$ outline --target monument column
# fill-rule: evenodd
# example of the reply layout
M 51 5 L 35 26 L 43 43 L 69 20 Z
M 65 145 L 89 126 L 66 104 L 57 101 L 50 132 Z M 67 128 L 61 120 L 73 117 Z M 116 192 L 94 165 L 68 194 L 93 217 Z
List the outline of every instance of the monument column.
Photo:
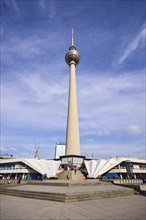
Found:
M 66 137 L 66 150 L 65 155 L 80 155 L 80 140 L 79 136 L 78 117 L 77 101 L 76 86 L 76 66 L 79 62 L 80 60 L 80 56 L 76 49 L 75 45 L 74 47 L 74 43 L 73 30 L 72 33 L 72 44 L 69 48 L 69 50 L 66 55 L 65 58 L 66 63 L 69 65 L 70 69 L 70 74 L 69 89 L 68 108 L 67 124 Z

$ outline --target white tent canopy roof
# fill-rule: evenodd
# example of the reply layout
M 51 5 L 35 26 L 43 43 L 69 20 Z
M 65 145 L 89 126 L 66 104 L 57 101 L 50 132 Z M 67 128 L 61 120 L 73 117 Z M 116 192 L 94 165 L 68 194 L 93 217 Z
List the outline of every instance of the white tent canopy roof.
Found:
M 90 161 L 86 160 L 84 162 L 88 173 L 88 177 L 92 178 L 96 178 L 109 171 L 116 166 L 122 162 L 126 161 L 134 163 L 144 163 L 145 165 L 146 161 L 146 160 L 139 159 L 135 158 L 123 157 L 112 157 L 114 158 L 107 159 L 91 160 Z
M 11 163 L 17 163 L 21 162 L 25 164 L 31 168 L 32 169 L 43 175 L 45 175 L 49 178 L 50 177 L 55 177 L 58 171 L 61 161 L 48 160 L 44 159 L 36 159 L 20 158 L 14 158 L 12 159 L 5 159 L 1 160 L 0 164 Z

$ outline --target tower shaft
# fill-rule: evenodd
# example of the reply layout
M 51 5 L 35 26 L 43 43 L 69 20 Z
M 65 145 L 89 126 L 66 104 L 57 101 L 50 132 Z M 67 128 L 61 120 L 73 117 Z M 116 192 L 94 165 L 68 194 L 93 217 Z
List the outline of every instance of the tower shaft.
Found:
M 79 135 L 78 118 L 78 113 L 77 102 L 76 85 L 76 73 L 75 69 L 76 67 L 76 63 L 73 61 L 71 61 L 70 64 L 70 73 L 69 90 L 68 107 L 68 114 L 67 123 L 66 140 L 66 155 L 80 155 L 80 140 Z

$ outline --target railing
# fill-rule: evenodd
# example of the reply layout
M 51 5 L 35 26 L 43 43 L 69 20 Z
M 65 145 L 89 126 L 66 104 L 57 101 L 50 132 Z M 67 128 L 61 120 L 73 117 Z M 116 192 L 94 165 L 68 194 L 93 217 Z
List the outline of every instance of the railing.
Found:
M 29 170 L 24 168 L 25 169 L 18 169 L 4 170 L 0 170 L 0 174 L 4 174 L 15 173 L 29 173 Z
M 17 182 L 17 180 L 13 179 L 0 179 L 0 184 L 16 184 Z
M 114 182 L 112 183 L 117 184 L 143 184 L 143 180 L 141 179 L 117 179 L 112 181 Z
M 26 169 L 26 167 L 0 167 L 0 170 L 7 170 L 20 169 Z
M 113 169 L 108 172 L 110 173 L 126 173 L 127 172 L 126 169 L 122 169 L 124 168 L 120 169 Z
M 140 167 L 140 170 L 146 170 L 146 167 Z

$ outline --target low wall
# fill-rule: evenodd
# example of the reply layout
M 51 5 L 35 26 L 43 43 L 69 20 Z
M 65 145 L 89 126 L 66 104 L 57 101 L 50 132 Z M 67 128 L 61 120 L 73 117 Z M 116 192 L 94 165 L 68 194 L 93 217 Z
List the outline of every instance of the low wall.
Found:
M 123 179 L 121 180 L 115 180 L 111 181 L 113 182 L 113 184 L 122 186 L 132 188 L 141 194 L 146 195 L 146 184 L 143 184 L 143 180 L 139 179 Z
M 146 184 L 142 184 L 144 185 L 140 185 L 139 188 L 139 192 L 144 195 L 146 195 Z

